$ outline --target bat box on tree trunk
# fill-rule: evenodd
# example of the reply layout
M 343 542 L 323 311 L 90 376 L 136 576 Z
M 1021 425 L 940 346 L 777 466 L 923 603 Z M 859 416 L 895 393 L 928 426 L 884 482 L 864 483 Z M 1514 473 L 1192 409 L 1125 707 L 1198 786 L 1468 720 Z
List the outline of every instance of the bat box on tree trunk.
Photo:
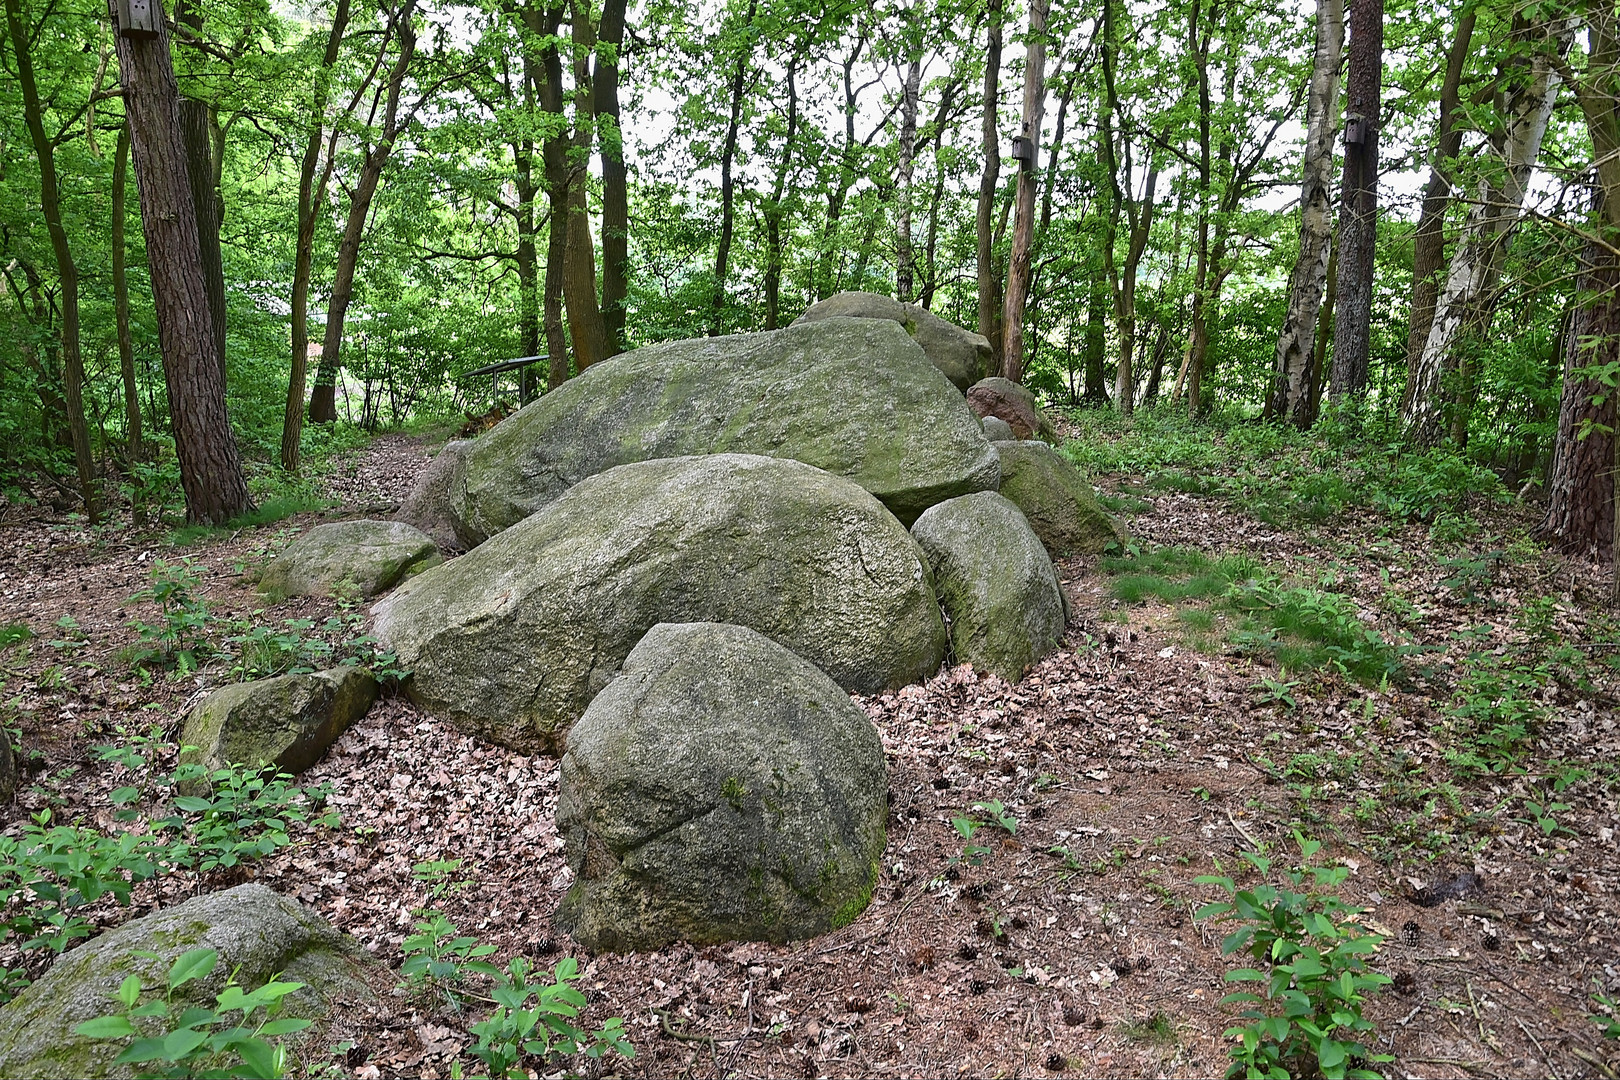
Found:
M 1350 145 L 1364 145 L 1367 141 L 1367 121 L 1365 117 L 1359 114 L 1352 113 L 1347 115 L 1345 125 L 1345 144 Z
M 1026 136 L 1020 135 L 1013 138 L 1012 143 L 1011 158 L 1021 163 L 1024 168 L 1033 168 L 1035 163 L 1035 148 L 1033 140 Z
M 127 38 L 153 38 L 158 35 L 160 14 L 159 0 L 117 0 L 118 26 L 120 35 Z

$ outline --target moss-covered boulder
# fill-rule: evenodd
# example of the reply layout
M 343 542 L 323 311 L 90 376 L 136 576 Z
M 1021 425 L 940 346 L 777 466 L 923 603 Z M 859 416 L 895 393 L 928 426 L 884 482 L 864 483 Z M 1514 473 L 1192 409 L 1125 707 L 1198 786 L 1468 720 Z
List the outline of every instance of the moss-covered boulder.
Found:
M 463 551 L 469 545 L 458 535 L 452 496 L 463 488 L 467 453 L 474 444 L 474 440 L 453 440 L 445 445 L 423 469 L 411 493 L 401 505 L 394 517 L 428 535 L 443 551 Z
M 448 484 L 453 527 L 464 546 L 473 547 L 545 506 L 586 477 L 631 462 L 696 454 L 751 453 L 796 460 L 856 481 L 907 523 L 935 502 L 974 490 L 994 490 L 999 480 L 998 459 L 963 400 L 898 325 L 868 320 L 838 319 L 763 333 L 670 342 L 626 353 L 597 364 L 498 425 L 463 451 L 459 478 L 453 464 L 431 477 Z
M 885 839 L 887 781 L 882 744 L 873 724 L 837 685 L 813 665 L 752 630 L 732 625 L 696 623 L 654 626 L 627 657 L 622 674 L 601 693 L 570 733 L 563 768 L 557 820 L 576 879 L 559 912 L 559 924 L 586 947 L 619 951 L 657 948 L 679 939 L 703 944 L 734 940 L 785 941 L 809 937 L 849 923 L 865 908 L 878 875 Z
M 992 348 L 985 337 L 958 326 L 917 305 L 904 303 L 883 295 L 865 292 L 845 291 L 816 303 L 794 322 L 798 325 L 838 317 L 851 317 L 892 321 L 902 326 L 915 340 L 929 360 L 961 391 L 965 391 L 991 369 Z
M 956 660 L 1016 682 L 1027 668 L 1056 648 L 1065 627 L 1065 604 L 1051 560 L 1041 541 L 1016 505 L 1000 494 L 984 492 L 948 500 L 926 511 L 911 529 L 931 564 L 941 605 L 949 619 L 950 640 Z
M 1111 543 L 1123 541 L 1126 535 L 1098 503 L 1094 491 L 1081 473 L 1047 444 L 1032 441 L 1002 441 L 994 444 L 1002 459 L 1003 478 L 1000 493 L 1015 503 L 1053 556 L 1101 553 Z
M 375 596 L 408 577 L 442 561 L 433 539 L 405 522 L 358 519 L 324 524 L 306 531 L 279 554 L 265 570 L 258 588 L 273 597 L 331 595 L 342 585 L 353 586 L 363 596 Z
M 368 671 L 352 665 L 317 672 L 291 675 L 228 686 L 212 692 L 189 711 L 183 724 L 182 746 L 198 748 L 185 754 L 184 760 L 215 769 L 231 764 L 273 768 L 296 774 L 317 763 L 331 744 L 353 723 L 364 716 L 378 696 L 378 683 Z
M 375 607 L 375 633 L 412 673 L 406 688 L 422 707 L 492 741 L 523 751 L 550 748 L 615 673 L 637 640 L 658 622 L 721 621 L 750 626 L 814 663 L 846 689 L 869 694 L 902 686 L 935 672 L 945 653 L 945 634 L 926 563 L 914 540 L 882 504 L 853 482 L 795 461 L 751 455 L 725 454 L 655 460 L 620 466 L 584 480 L 547 507 L 466 554 L 414 578 Z
M 163 987 L 173 960 L 195 948 L 215 948 L 220 958 L 211 975 L 177 991 L 177 1011 L 189 1004 L 211 1004 L 233 972 L 243 988 L 258 988 L 275 975 L 306 986 L 285 999 L 282 1015 L 321 1021 L 341 1003 L 373 999 L 367 976 L 376 965 L 355 941 L 306 908 L 256 883 L 196 898 L 127 923 L 62 955 L 45 975 L 0 1009 L 0 1078 L 88 1078 L 133 1076 L 133 1067 L 112 1064 L 128 1043 L 120 1040 L 90 1040 L 73 1032 L 78 1024 L 120 1010 L 117 995 L 121 980 L 134 973 L 149 990 Z
M 989 377 L 978 382 L 967 391 L 966 399 L 970 408 L 985 421 L 995 417 L 1008 425 L 1012 433 L 1011 438 L 1022 440 L 1038 438 L 1048 442 L 1056 442 L 1055 429 L 1038 404 L 1033 393 L 1022 385 L 1001 377 Z

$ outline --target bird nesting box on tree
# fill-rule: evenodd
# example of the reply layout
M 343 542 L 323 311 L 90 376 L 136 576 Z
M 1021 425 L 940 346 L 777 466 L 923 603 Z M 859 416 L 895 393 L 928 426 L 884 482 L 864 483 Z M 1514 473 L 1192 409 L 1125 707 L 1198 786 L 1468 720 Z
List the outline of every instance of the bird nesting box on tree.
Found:
M 1346 116 L 1345 129 L 1345 144 L 1350 145 L 1364 145 L 1367 141 L 1367 130 L 1368 126 L 1366 118 L 1360 114 L 1351 113 Z
M 1029 136 L 1019 135 L 1013 138 L 1012 142 L 1011 159 L 1020 162 L 1023 168 L 1034 168 L 1036 153 L 1033 140 Z
M 158 36 L 159 29 L 160 9 L 158 0 L 117 0 L 118 27 L 120 35 L 127 38 L 153 38 Z

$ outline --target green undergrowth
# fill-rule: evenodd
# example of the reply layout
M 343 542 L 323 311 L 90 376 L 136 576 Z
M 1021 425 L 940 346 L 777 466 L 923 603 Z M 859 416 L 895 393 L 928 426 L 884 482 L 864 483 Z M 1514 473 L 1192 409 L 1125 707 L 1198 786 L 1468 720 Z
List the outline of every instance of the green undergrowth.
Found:
M 1360 682 L 1374 685 L 1403 676 L 1405 656 L 1416 649 L 1391 643 L 1362 621 L 1356 604 L 1350 598 L 1324 589 L 1293 584 L 1251 557 L 1242 554 L 1214 557 L 1197 549 L 1182 547 L 1138 547 L 1133 544 L 1123 554 L 1103 559 L 1102 568 L 1113 577 L 1109 590 L 1116 599 L 1135 606 L 1152 598 L 1173 607 L 1182 626 L 1195 638 L 1215 636 L 1244 654 L 1269 659 L 1286 673 L 1334 670 Z
M 296 514 L 327 509 L 335 505 L 333 500 L 307 493 L 293 493 L 273 496 L 264 500 L 253 510 L 222 525 L 192 524 L 175 529 L 170 533 L 169 542 L 175 546 L 190 546 L 206 539 L 230 535 L 239 530 L 273 524 Z
M 1473 529 L 1469 512 L 1483 503 L 1506 500 L 1508 494 L 1492 471 L 1464 454 L 1445 448 L 1417 452 L 1372 436 L 1353 439 L 1328 418 L 1310 433 L 1227 414 L 1195 422 L 1173 411 L 1144 411 L 1127 422 L 1110 409 L 1073 410 L 1069 418 L 1080 431 L 1061 448 L 1068 460 L 1090 472 L 1141 475 L 1146 491 L 1170 491 L 1229 499 L 1248 515 L 1274 526 L 1328 521 L 1354 507 L 1373 510 L 1395 521 L 1427 523 L 1440 539 L 1457 539 Z

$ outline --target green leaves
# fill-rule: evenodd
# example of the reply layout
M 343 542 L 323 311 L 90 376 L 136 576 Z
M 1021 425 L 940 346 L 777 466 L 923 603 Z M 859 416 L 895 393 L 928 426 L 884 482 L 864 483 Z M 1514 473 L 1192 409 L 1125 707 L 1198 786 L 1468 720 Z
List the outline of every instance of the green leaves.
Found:
M 1227 876 L 1200 876 L 1197 882 L 1218 887 L 1232 899 L 1203 905 L 1194 917 L 1241 923 L 1223 940 L 1222 955 L 1248 954 L 1264 966 L 1229 970 L 1226 982 L 1259 984 L 1259 991 L 1237 991 L 1226 996 L 1222 1002 L 1243 1006 L 1247 1025 L 1227 1031 L 1236 1041 L 1227 1077 L 1285 1077 L 1317 1073 L 1325 1078 L 1378 1075 L 1367 1070 L 1348 1071 L 1351 1058 L 1382 1062 L 1391 1058 L 1373 1054 L 1361 1041 L 1374 1027 L 1361 1014 L 1365 996 L 1391 980 L 1366 969 L 1360 957 L 1375 953 L 1382 939 L 1349 919 L 1359 910 L 1328 891 L 1344 881 L 1344 867 L 1309 866 L 1322 845 L 1295 832 L 1303 864 L 1281 872 L 1291 888 L 1264 884 L 1243 891 Z M 1271 870 L 1271 861 L 1257 855 L 1244 855 L 1263 874 Z M 1297 892 L 1308 881 L 1315 888 Z

